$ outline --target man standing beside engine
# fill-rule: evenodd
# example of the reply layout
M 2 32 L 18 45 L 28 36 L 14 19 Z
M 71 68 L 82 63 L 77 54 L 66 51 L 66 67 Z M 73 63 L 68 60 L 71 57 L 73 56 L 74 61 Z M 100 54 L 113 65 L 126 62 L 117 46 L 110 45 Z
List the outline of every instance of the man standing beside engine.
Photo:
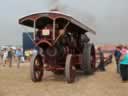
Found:
M 105 71 L 104 59 L 104 55 L 103 51 L 101 47 L 98 48 L 99 53 L 99 57 L 100 61 L 98 67 L 97 68 L 101 71 Z

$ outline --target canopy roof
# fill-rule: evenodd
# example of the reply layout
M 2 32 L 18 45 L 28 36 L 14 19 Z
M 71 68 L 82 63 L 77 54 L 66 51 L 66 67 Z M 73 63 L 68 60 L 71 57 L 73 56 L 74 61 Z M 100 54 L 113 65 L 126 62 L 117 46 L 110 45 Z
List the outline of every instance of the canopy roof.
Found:
M 36 22 L 35 25 L 35 27 L 39 29 L 43 26 L 44 26 L 48 23 L 51 23 L 52 25 L 53 21 L 54 20 L 58 20 L 58 23 L 61 18 L 61 21 L 59 22 L 63 22 L 67 21 L 71 23 L 76 27 L 82 31 L 83 32 L 93 32 L 91 33 L 96 34 L 96 32 L 87 26 L 81 23 L 77 20 L 70 16 L 59 12 L 49 11 L 50 12 L 46 12 L 34 14 L 26 16 L 20 19 L 19 20 L 19 24 L 24 25 L 30 27 L 34 27 L 34 22 Z

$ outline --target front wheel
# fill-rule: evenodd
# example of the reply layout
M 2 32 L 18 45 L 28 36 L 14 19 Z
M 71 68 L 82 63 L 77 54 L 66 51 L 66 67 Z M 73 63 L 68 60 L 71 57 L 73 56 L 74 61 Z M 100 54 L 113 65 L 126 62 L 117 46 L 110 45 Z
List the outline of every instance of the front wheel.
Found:
M 44 72 L 43 66 L 44 66 L 41 55 L 38 54 L 32 57 L 31 66 L 31 78 L 33 82 L 38 82 L 42 80 L 43 74 L 44 73 L 43 70 Z

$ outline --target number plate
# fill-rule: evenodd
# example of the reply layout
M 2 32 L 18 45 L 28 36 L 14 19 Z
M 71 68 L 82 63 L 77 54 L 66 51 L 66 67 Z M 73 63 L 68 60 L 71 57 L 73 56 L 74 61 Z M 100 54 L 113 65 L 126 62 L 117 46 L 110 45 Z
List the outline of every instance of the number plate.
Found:
M 42 31 L 42 35 L 45 36 L 51 35 L 50 34 L 50 30 L 48 29 L 43 29 Z

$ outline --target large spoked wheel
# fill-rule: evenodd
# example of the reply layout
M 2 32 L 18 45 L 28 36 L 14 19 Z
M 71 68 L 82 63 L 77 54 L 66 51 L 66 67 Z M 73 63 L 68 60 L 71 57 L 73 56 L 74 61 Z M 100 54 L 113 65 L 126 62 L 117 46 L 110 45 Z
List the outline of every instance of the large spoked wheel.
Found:
M 31 78 L 33 82 L 38 82 L 42 80 L 43 74 L 43 70 L 44 72 L 43 65 L 44 67 L 41 55 L 38 54 L 32 57 L 31 66 Z
M 71 61 L 72 61 L 72 55 L 70 54 L 68 54 L 66 58 L 65 70 L 65 74 L 66 80 L 68 83 L 73 83 L 75 81 L 75 77 L 76 73 L 75 75 L 76 71 L 75 66 L 74 67 Z
M 96 57 L 95 56 L 95 49 L 93 45 L 94 44 L 85 44 L 84 47 L 83 51 L 83 55 L 82 60 L 83 62 L 81 66 L 81 69 L 83 69 L 84 73 L 89 74 L 93 74 L 93 73 L 95 70 Z

